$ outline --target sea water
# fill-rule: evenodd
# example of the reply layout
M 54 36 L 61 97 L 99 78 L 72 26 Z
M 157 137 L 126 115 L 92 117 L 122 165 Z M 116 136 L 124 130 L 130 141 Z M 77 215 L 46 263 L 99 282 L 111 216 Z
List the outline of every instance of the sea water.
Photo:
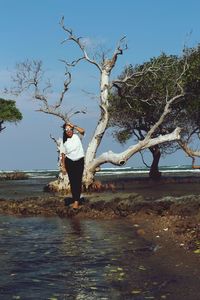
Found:
M 200 299 L 199 291 L 200 279 L 198 264 L 190 265 L 191 262 L 182 257 L 178 251 L 175 256 L 174 245 L 169 247 L 165 250 L 159 243 L 159 239 L 156 243 L 146 240 L 137 234 L 138 225 L 125 219 L 121 219 L 109 221 L 101 220 L 83 220 L 54 217 L 50 218 L 36 217 L 20 218 L 13 216 L 0 216 L 0 268 L 1 272 L 0 289 L 0 299 L 5 300 L 15 299 L 34 300 L 63 300 L 67 299 L 72 300 L 123 300 L 164 299 L 189 300 Z M 44 185 L 56 178 L 59 170 L 28 170 L 24 173 L 30 175 L 28 180 L 0 181 L 0 198 L 22 198 L 43 195 Z M 102 170 L 97 176 L 125 176 L 136 177 L 148 175 L 148 170 L 140 168 L 111 168 Z M 186 167 L 162 168 L 166 175 L 179 176 L 199 176 L 199 170 L 193 170 L 187 166 Z
M 0 289 L 0 300 L 7 300 L 15 299 L 24 300 L 128 300 L 162 299 L 183 300 L 189 300 L 200 299 L 199 290 L 200 280 L 198 264 L 187 259 L 187 254 L 179 249 L 175 251 L 174 246 L 170 245 L 163 247 L 159 240 L 153 242 L 146 240 L 138 234 L 139 225 L 122 218 L 117 220 L 108 221 L 102 220 L 84 220 L 53 217 L 49 218 L 37 217 L 20 218 L 12 216 L 0 216 L 0 268 L 1 272 Z
M 22 180 L 8 180 L 4 181 L 0 180 L 0 198 L 9 199 L 16 199 L 28 197 L 40 196 L 44 196 L 44 188 L 49 182 L 54 180 L 58 177 L 59 171 L 57 170 L 36 170 L 17 170 L 27 175 L 28 175 L 28 179 Z M 110 179 L 131 178 L 140 179 L 138 178 L 148 177 L 149 169 L 145 167 L 115 167 L 111 168 L 103 168 L 98 172 L 96 174 L 96 179 L 100 179 L 105 180 Z M 200 169 L 194 169 L 190 166 L 176 165 L 178 166 L 162 166 L 159 168 L 163 175 L 167 177 L 199 177 L 200 173 Z M 17 172 L 12 170 L 4 172 L 6 173 Z M 0 173 L 4 173 L 3 169 Z

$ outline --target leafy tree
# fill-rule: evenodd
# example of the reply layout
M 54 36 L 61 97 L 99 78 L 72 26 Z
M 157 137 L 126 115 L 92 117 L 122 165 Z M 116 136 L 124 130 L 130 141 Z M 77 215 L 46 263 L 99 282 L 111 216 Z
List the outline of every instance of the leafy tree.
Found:
M 196 47 L 192 48 L 188 48 L 184 50 L 184 57 L 187 57 L 188 67 L 186 73 L 184 77 L 184 83 L 186 92 L 185 99 L 185 108 L 187 112 L 185 115 L 184 122 L 188 126 L 184 126 L 184 134 L 183 138 L 179 142 L 179 144 L 186 153 L 192 158 L 194 163 L 194 156 L 200 157 L 200 151 L 195 149 L 195 151 L 191 143 L 195 140 L 198 143 L 200 136 L 200 43 Z
M 21 120 L 22 120 L 22 116 L 21 112 L 17 109 L 15 102 L 16 104 L 16 102 L 12 100 L 7 100 L 0 98 L 0 131 L 4 130 L 6 128 L 4 125 L 5 122 L 9 122 L 10 123 L 14 122 L 15 123 Z
M 110 107 L 110 113 L 111 117 L 110 122 L 110 126 L 115 126 L 115 138 L 121 143 L 126 143 L 129 139 L 134 138 L 138 141 L 140 141 L 144 139 L 147 133 L 157 121 L 160 115 L 169 99 L 176 97 L 180 84 L 182 84 L 182 77 L 185 61 L 177 56 L 167 55 L 163 53 L 158 57 L 153 58 L 141 65 L 131 66 L 126 67 L 120 78 L 122 83 L 116 84 L 116 88 L 110 96 L 112 104 Z M 183 103 L 183 97 L 173 102 L 170 113 L 166 117 L 164 121 L 157 128 L 152 137 L 157 137 L 162 134 L 172 132 L 179 124 L 177 116 L 181 115 Z M 153 156 L 153 161 L 150 170 L 150 177 L 155 179 L 159 178 L 161 174 L 158 169 L 158 165 L 161 154 L 166 154 L 171 153 L 179 147 L 174 143 L 163 143 L 165 144 L 155 145 L 149 148 Z M 134 78 L 127 83 L 129 84 L 123 84 L 123 78 L 125 78 L 127 73 L 135 73 L 145 68 L 152 69 L 150 68 L 156 69 L 156 72 L 152 73 L 146 73 L 142 78 Z

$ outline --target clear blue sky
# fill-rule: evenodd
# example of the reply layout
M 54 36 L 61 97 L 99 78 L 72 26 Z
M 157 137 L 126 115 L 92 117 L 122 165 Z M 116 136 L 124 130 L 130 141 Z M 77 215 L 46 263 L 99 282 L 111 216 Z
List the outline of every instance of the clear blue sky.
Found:
M 126 64 L 136 64 L 158 55 L 163 51 L 169 54 L 180 54 L 185 44 L 190 47 L 197 45 L 200 41 L 200 20 L 199 16 L 200 6 L 199 0 L 106 0 L 97 1 L 87 0 L 0 0 L 0 25 L 1 47 L 0 70 L 0 91 L 9 83 L 9 77 L 12 73 L 16 63 L 29 59 L 41 59 L 47 71 L 55 82 L 54 95 L 58 94 L 62 83 L 64 67 L 58 59 L 73 59 L 76 52 L 74 48 L 61 43 L 65 36 L 59 24 L 61 17 L 65 16 L 65 24 L 74 30 L 76 34 L 86 38 L 94 45 L 102 44 L 106 49 L 114 49 L 120 38 L 126 34 L 128 49 L 119 59 L 113 76 L 117 76 Z M 16 98 L 17 104 L 24 117 L 22 122 L 16 126 L 7 124 L 7 128 L 0 134 L 0 170 L 55 169 L 57 168 L 57 155 L 55 145 L 50 138 L 50 134 L 57 138 L 62 135 L 60 120 L 34 111 L 39 107 L 31 99 Z M 85 138 L 84 145 L 86 147 L 94 128 L 98 112 L 97 102 L 84 94 L 82 90 L 98 93 L 98 74 L 94 68 L 83 63 L 78 68 L 73 70 L 73 84 L 66 98 L 66 107 L 87 108 L 87 114 L 71 120 L 86 128 L 87 133 Z M 187 164 L 192 163 L 181 151 L 160 160 L 162 165 Z M 118 152 L 125 148 L 118 145 L 113 139 L 110 133 L 107 133 L 102 145 L 100 151 L 112 150 Z M 143 165 L 140 156 L 136 154 L 127 165 L 138 166 Z M 5 97 L 1 91 L 1 97 Z

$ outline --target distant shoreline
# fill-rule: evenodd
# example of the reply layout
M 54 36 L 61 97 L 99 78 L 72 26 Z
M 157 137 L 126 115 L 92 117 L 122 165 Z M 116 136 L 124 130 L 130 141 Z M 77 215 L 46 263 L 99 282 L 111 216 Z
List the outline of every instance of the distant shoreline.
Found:
M 29 177 L 26 173 L 18 171 L 14 171 L 12 172 L 1 172 L 0 175 L 0 180 L 24 180 L 29 178 Z

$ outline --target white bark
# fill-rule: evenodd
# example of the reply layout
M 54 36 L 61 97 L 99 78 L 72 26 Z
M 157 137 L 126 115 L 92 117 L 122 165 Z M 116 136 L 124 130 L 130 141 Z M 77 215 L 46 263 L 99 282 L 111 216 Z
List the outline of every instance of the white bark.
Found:
M 68 35 L 68 39 L 76 43 L 82 52 L 83 56 L 80 58 L 70 63 L 65 62 L 67 66 L 76 66 L 81 60 L 85 60 L 90 63 L 96 66 L 100 72 L 100 108 L 101 112 L 100 117 L 93 135 L 87 149 L 85 159 L 85 167 L 83 181 L 86 188 L 93 182 L 96 171 L 103 163 L 111 163 L 115 165 L 124 165 L 130 157 L 131 157 L 136 153 L 142 150 L 161 143 L 172 141 L 180 139 L 179 132 L 180 134 L 180 128 L 176 128 L 174 132 L 154 138 L 152 138 L 153 135 L 164 120 L 167 114 L 170 113 L 170 107 L 172 103 L 183 96 L 183 92 L 180 86 L 181 93 L 170 99 L 166 98 L 166 104 L 164 110 L 159 119 L 152 127 L 146 136 L 144 140 L 130 147 L 125 151 L 121 153 L 116 153 L 109 151 L 102 154 L 97 158 L 96 157 L 97 150 L 101 142 L 107 127 L 109 119 L 108 109 L 109 107 L 109 90 L 116 84 L 120 82 L 116 81 L 110 81 L 110 77 L 112 70 L 115 66 L 118 56 L 122 54 L 124 49 L 119 44 L 114 53 L 111 59 L 104 59 L 101 65 L 96 62 L 89 57 L 85 49 L 84 45 L 81 44 L 80 38 L 75 37 L 72 32 L 72 31 L 64 27 L 62 22 L 62 27 Z M 131 74 L 131 78 L 141 76 L 147 72 L 153 72 L 152 68 L 151 70 L 144 70 L 139 74 Z M 130 76 L 126 76 L 122 83 L 130 81 Z
M 182 149 L 186 152 L 186 154 L 192 158 L 193 157 L 200 157 L 200 151 L 198 150 L 194 150 L 187 145 L 188 144 L 182 141 L 179 141 L 178 143 Z
M 66 61 L 62 61 L 66 64 L 65 80 L 61 94 L 59 98 L 53 106 L 49 104 L 47 95 L 45 94 L 52 84 L 48 84 L 43 88 L 40 86 L 42 74 L 41 63 L 34 62 L 33 65 L 28 62 L 24 64 L 18 74 L 16 83 L 18 83 L 20 91 L 34 87 L 34 98 L 38 100 L 42 105 L 39 110 L 44 113 L 51 114 L 61 118 L 64 122 L 68 122 L 70 117 L 68 113 L 61 112 L 61 106 L 63 103 L 65 95 L 71 82 L 71 74 L 68 70 L 68 67 L 73 67 L 83 60 L 95 66 L 100 71 L 100 102 L 99 106 L 101 111 L 100 117 L 93 135 L 87 149 L 85 159 L 84 184 L 88 186 L 93 182 L 95 173 L 99 166 L 108 162 L 117 165 L 124 165 L 128 159 L 136 153 L 146 148 L 148 148 L 158 144 L 179 139 L 180 128 L 178 128 L 171 133 L 154 138 L 152 138 L 158 128 L 162 123 L 167 114 L 170 112 L 170 106 L 174 101 L 183 96 L 183 92 L 180 87 L 180 94 L 171 99 L 166 99 L 166 105 L 163 113 L 147 134 L 144 140 L 130 147 L 125 151 L 121 153 L 113 153 L 111 150 L 102 154 L 97 158 L 96 157 L 97 150 L 101 142 L 107 127 L 109 118 L 108 110 L 109 106 L 109 100 L 108 98 L 110 89 L 115 85 L 127 82 L 134 77 L 142 76 L 144 73 L 156 71 L 151 69 L 144 70 L 140 73 L 132 74 L 128 74 L 122 82 L 118 80 L 110 82 L 110 76 L 112 71 L 116 64 L 119 55 L 122 55 L 127 46 L 123 46 L 124 38 L 121 39 L 112 56 L 111 59 L 106 59 L 103 55 L 101 64 L 90 58 L 80 37 L 76 37 L 71 30 L 64 26 L 64 20 L 62 18 L 61 25 L 67 37 L 63 42 L 68 41 L 73 42 L 80 49 L 82 56 L 70 63 Z M 63 176 L 60 169 L 59 179 L 48 186 L 54 190 L 64 190 L 69 188 L 68 176 Z M 55 141 L 56 141 L 58 153 L 59 152 L 61 140 Z M 28 70 L 27 74 L 24 70 Z M 59 170 L 60 168 L 60 161 L 59 163 Z
M 109 73 L 104 70 L 101 72 L 100 89 L 100 100 L 101 102 L 100 107 L 101 111 L 101 115 L 94 133 L 92 138 L 88 146 L 86 153 L 85 160 L 85 164 L 88 165 L 92 162 L 96 155 L 96 152 L 103 136 L 105 132 L 108 122 L 108 95 L 109 77 Z
M 57 191 L 65 193 L 68 193 L 70 190 L 69 180 L 67 175 L 63 175 L 62 173 L 61 162 L 61 152 L 60 150 L 63 142 L 61 138 L 60 137 L 57 141 L 53 136 L 50 135 L 51 138 L 56 144 L 58 156 L 58 164 L 59 172 L 58 179 L 49 183 L 48 186 L 49 190 L 53 191 Z
M 129 148 L 124 151 L 120 153 L 115 153 L 111 151 L 105 152 L 98 157 L 96 159 L 95 155 L 92 160 L 85 161 L 85 166 L 83 180 L 84 185 L 87 189 L 91 185 L 94 180 L 94 177 L 96 172 L 102 164 L 106 163 L 110 163 L 115 165 L 122 166 L 135 154 L 147 148 L 163 143 L 171 141 L 180 140 L 180 134 L 181 128 L 176 128 L 173 132 L 169 134 L 161 135 L 155 138 L 146 138 L 142 141 L 139 142 L 135 145 L 130 146 Z M 63 176 L 60 168 L 59 177 L 57 181 L 50 183 L 49 188 L 53 190 L 66 191 L 70 191 L 69 183 L 67 175 Z M 89 151 L 86 152 L 90 155 Z M 58 148 L 59 151 L 59 145 Z
M 96 172 L 97 168 L 101 165 L 105 163 L 111 163 L 115 165 L 121 166 L 125 164 L 133 155 L 140 151 L 145 149 L 162 143 L 177 140 L 181 139 L 180 138 L 180 133 L 181 129 L 180 128 L 176 128 L 173 132 L 169 134 L 161 135 L 155 138 L 145 139 L 144 140 L 139 142 L 135 145 L 131 146 L 126 150 L 120 153 L 115 153 L 111 151 L 106 152 L 101 154 L 99 157 L 94 159 L 90 164 L 85 166 L 85 170 L 84 179 L 87 187 L 90 183 L 91 185 L 91 180 L 93 180 L 94 175 Z
M 180 140 L 181 141 L 178 141 L 179 146 L 180 146 L 185 153 L 190 157 L 191 157 L 192 161 L 192 168 L 200 169 L 200 166 L 196 166 L 195 163 L 195 157 L 200 157 L 200 151 L 198 150 L 193 150 L 193 149 L 189 147 L 187 143 Z
M 120 153 L 115 153 L 111 151 L 106 152 L 102 154 L 97 158 L 94 160 L 91 166 L 95 168 L 100 165 L 107 162 L 112 163 L 116 165 L 124 165 L 127 161 L 131 157 L 138 152 L 145 149 L 162 143 L 176 140 L 180 139 L 180 133 L 181 129 L 180 128 L 176 128 L 172 133 L 164 135 L 161 135 L 158 137 L 138 142 L 136 145 L 131 146 L 126 150 Z

